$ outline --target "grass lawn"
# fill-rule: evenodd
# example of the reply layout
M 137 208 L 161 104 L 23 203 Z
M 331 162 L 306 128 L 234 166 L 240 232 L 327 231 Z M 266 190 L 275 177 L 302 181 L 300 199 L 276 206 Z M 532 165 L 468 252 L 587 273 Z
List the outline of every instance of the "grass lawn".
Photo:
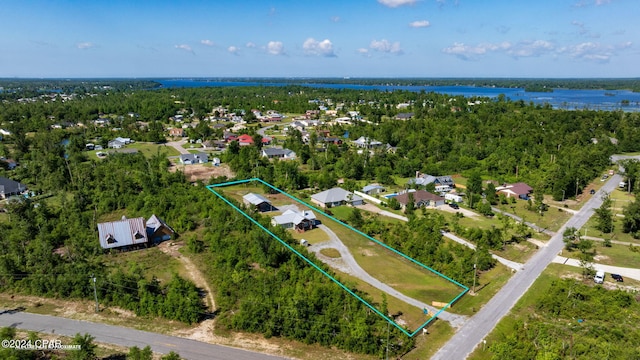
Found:
M 325 249 L 321 249 L 320 252 L 321 254 L 330 258 L 340 258 L 341 256 L 340 252 L 336 249 L 332 248 L 323 248 Z
M 4 212 L 0 212 L 0 223 L 7 223 L 9 219 L 9 215 L 8 214 Z
M 428 335 L 422 334 L 416 336 L 416 346 L 417 347 L 401 358 L 411 360 L 419 360 L 428 359 L 436 353 L 453 335 L 456 331 L 445 321 L 439 320 L 437 319 L 428 326 Z
M 312 245 L 324 242 L 330 240 L 328 235 L 320 229 L 316 229 L 318 228 L 301 233 L 293 230 L 289 231 L 292 237 L 297 240 L 305 239 Z
M 547 229 L 555 232 L 571 218 L 572 214 L 557 208 L 550 208 L 546 211 L 542 213 L 542 216 L 536 211 L 527 210 L 528 202 L 523 200 L 517 200 L 515 204 L 499 205 L 498 208 L 502 210 L 513 214 L 522 218 L 527 222 L 533 223 L 542 228 Z
M 606 234 L 601 232 L 600 230 L 596 229 L 597 221 L 595 215 L 588 220 L 588 222 L 580 229 L 580 233 L 584 236 L 586 232 L 587 236 L 613 240 L 633 243 L 636 244 L 640 244 L 640 239 L 634 239 L 631 234 L 622 232 L 623 227 L 622 220 L 623 218 L 614 215 L 614 223 L 613 221 L 614 228 L 613 232 Z M 619 213 L 621 212 L 614 211 L 614 213 Z
M 633 252 L 629 247 L 624 245 L 612 244 L 611 247 L 605 247 L 602 242 L 594 242 L 596 252 L 594 262 L 597 263 L 607 265 L 623 267 L 636 268 L 640 267 L 640 247 L 635 247 Z M 570 252 L 565 250 L 561 255 L 572 258 L 579 259 L 580 251 L 576 250 Z
M 476 286 L 476 290 L 475 295 L 467 294 L 463 297 L 452 307 L 451 311 L 459 314 L 472 315 L 491 299 L 504 285 L 511 278 L 511 269 L 499 263 L 493 268 L 480 274 L 480 279 Z
M 125 147 L 130 148 L 138 149 L 142 153 L 143 153 L 145 157 L 150 157 L 157 154 L 159 150 L 164 156 L 177 156 L 181 154 L 174 148 L 170 146 L 166 146 L 165 144 L 159 144 L 144 142 L 136 142 L 130 144 Z
M 492 250 L 491 252 L 499 256 L 507 259 L 513 261 L 524 263 L 536 252 L 536 245 L 526 241 L 523 241 L 519 243 L 512 243 L 507 245 L 505 250 Z

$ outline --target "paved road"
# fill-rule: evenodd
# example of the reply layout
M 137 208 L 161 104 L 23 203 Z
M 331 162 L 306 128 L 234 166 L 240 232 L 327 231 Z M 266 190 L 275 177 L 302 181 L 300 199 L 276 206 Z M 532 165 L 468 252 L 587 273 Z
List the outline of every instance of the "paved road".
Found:
M 499 292 L 474 316 L 466 322 L 448 342 L 434 355 L 431 359 L 465 359 L 475 348 L 494 328 L 497 324 L 511 309 L 538 277 L 545 268 L 553 261 L 564 245 L 562 235 L 566 227 L 581 228 L 587 221 L 593 213 L 593 209 L 599 207 L 602 203 L 601 194 L 613 191 L 623 177 L 617 174 L 609 179 L 594 197 L 593 195 L 576 214 L 552 236 L 546 247 L 541 248 L 525 265 L 523 269 L 515 274 Z
M 403 294 L 392 287 L 384 283 L 373 277 L 361 268 L 349 250 L 342 242 L 334 232 L 325 225 L 319 225 L 318 228 L 324 231 L 330 237 L 330 241 L 311 246 L 311 250 L 315 251 L 319 259 L 331 266 L 337 261 L 327 258 L 318 253 L 321 248 L 335 248 L 341 253 L 341 259 L 346 266 L 346 269 L 338 265 L 337 267 L 342 271 L 348 270 L 346 272 L 362 280 L 380 290 L 402 301 L 419 309 L 427 308 L 432 313 L 436 313 L 439 309 Z M 439 314 L 438 318 L 447 321 L 454 327 L 459 328 L 466 320 L 467 316 L 452 314 L 447 312 L 443 312 Z
M 183 140 L 170 142 L 165 143 L 167 144 L 165 145 L 170 146 L 177 150 L 180 154 L 190 154 L 188 150 L 184 149 L 185 148 L 181 145 L 187 144 L 188 140 L 186 139 Z
M 625 277 L 637 280 L 640 280 L 640 269 L 636 268 L 629 268 L 613 266 L 595 263 L 592 263 L 593 268 L 596 270 L 601 270 L 607 273 L 619 274 Z M 557 263 L 577 267 L 581 267 L 580 261 L 576 259 L 568 258 L 561 256 L 556 256 L 552 262 Z
M 5 311 L 0 313 L 0 326 L 5 327 L 9 326 L 26 330 L 72 337 L 79 333 L 88 333 L 95 337 L 95 341 L 127 347 L 135 346 L 142 348 L 149 345 L 154 352 L 166 354 L 172 351 L 177 352 L 183 359 L 200 360 L 226 360 L 230 359 L 247 360 L 274 360 L 283 358 L 224 346 L 210 344 L 183 338 L 158 334 L 122 327 L 69 319 L 58 317 L 34 314 L 17 311 Z

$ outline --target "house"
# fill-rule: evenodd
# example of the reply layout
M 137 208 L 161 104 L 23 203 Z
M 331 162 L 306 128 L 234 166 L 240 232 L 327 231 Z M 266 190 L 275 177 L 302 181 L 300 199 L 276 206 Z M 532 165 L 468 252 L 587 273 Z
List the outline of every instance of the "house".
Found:
M 318 143 L 322 142 L 325 143 L 329 144 L 342 145 L 343 141 L 339 138 L 335 137 L 318 137 Z
M 118 141 L 126 145 L 132 143 L 130 142 L 134 142 L 129 138 L 117 137 L 113 140 Z
M 101 247 L 104 249 L 110 249 L 124 247 L 138 247 L 148 245 L 147 230 L 145 226 L 143 217 L 128 219 L 124 217 L 119 221 L 107 222 L 98 224 L 99 239 Z
M 169 136 L 176 137 L 183 137 L 185 136 L 185 132 L 184 129 L 180 128 L 171 128 L 169 131 Z
M 272 138 L 268 137 L 262 137 L 261 141 L 262 145 L 270 145 L 272 141 Z
M 274 216 L 272 219 L 271 224 L 274 226 L 281 226 L 287 229 L 292 228 L 298 231 L 302 232 L 313 229 L 317 225 L 317 220 L 314 213 L 309 210 L 305 210 L 298 212 L 290 209 L 285 211 L 282 215 Z
M 293 151 L 289 149 L 273 148 L 263 148 L 262 151 L 261 155 L 262 157 L 266 157 L 270 159 L 274 158 L 281 159 L 295 159 L 297 154 Z
M 226 147 L 226 143 L 224 141 L 220 140 L 216 140 L 210 141 L 212 140 L 207 140 L 202 143 L 203 147 L 207 149 L 212 149 L 217 151 L 221 151 L 222 150 Z
M 253 206 L 259 210 L 257 211 L 263 212 L 272 211 L 276 208 L 271 204 L 271 201 L 262 196 L 258 194 L 253 193 L 249 193 L 243 196 L 243 202 L 249 206 Z
M 237 141 L 238 140 L 240 146 L 247 146 L 255 144 L 253 139 L 250 135 L 246 134 L 244 134 L 237 137 Z
M 337 187 L 312 195 L 310 200 L 321 207 L 326 208 L 343 205 L 350 205 L 355 206 L 365 204 L 362 198 L 348 191 L 338 187 Z
M 4 177 L 0 177 L 0 199 L 5 199 L 13 195 L 18 195 L 23 193 L 28 189 L 25 185 L 13 180 Z
M 416 172 L 416 178 L 408 180 L 408 184 L 410 185 L 425 186 L 429 184 L 434 183 L 436 191 L 441 192 L 446 192 L 451 190 L 455 188 L 455 182 L 451 176 L 434 176 L 426 174 L 421 174 L 420 172 Z
M 124 147 L 126 145 L 122 142 L 117 140 L 112 140 L 108 142 L 108 148 L 119 149 Z
M 373 140 L 367 137 L 363 136 L 352 142 L 358 147 L 365 148 L 374 148 L 379 147 L 383 145 L 380 141 Z
M 383 187 L 378 184 L 369 184 L 371 185 L 364 186 L 362 190 L 362 192 L 368 195 L 373 195 L 381 193 L 386 191 L 384 187 Z
M 12 159 L 8 159 L 4 157 L 0 157 L 0 168 L 4 167 L 8 170 L 13 170 L 19 165 L 16 161 Z
M 207 163 L 208 161 L 208 154 L 203 152 L 198 152 L 200 153 L 192 154 L 181 154 L 179 158 L 181 163 L 185 165 L 200 164 Z
M 436 207 L 445 204 L 445 198 L 423 190 L 418 190 L 414 192 L 406 192 L 395 197 L 404 209 L 409 201 L 409 196 L 412 195 L 414 203 L 416 207 Z
M 399 120 L 407 120 L 411 119 L 414 115 L 414 113 L 410 112 L 406 113 L 399 113 L 396 115 L 396 119 Z
M 146 231 L 148 240 L 154 243 L 157 243 L 162 241 L 169 240 L 175 234 L 175 230 L 168 225 L 161 219 L 154 214 L 146 221 Z
M 522 182 L 513 184 L 509 185 L 510 184 L 505 184 L 502 186 L 496 187 L 496 192 L 499 194 L 503 194 L 507 197 L 512 197 L 512 196 L 520 198 L 528 201 L 529 195 L 533 192 L 533 188 L 527 184 Z

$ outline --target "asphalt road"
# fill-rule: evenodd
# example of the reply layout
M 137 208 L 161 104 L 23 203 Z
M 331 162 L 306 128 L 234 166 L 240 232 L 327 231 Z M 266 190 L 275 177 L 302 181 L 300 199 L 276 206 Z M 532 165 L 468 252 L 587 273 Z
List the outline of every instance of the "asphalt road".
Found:
M 445 345 L 434 355 L 431 359 L 465 359 L 483 340 L 494 328 L 501 319 L 507 314 L 543 271 L 555 258 L 564 246 L 562 234 L 567 227 L 581 228 L 587 221 L 593 213 L 593 209 L 601 206 L 602 202 L 601 196 L 605 192 L 609 193 L 614 190 L 623 177 L 617 173 L 593 196 L 584 205 L 571 219 L 552 236 L 547 246 L 542 248 L 530 258 L 521 271 L 517 272 L 497 294 L 475 315 L 467 321 Z
M 8 326 L 26 330 L 72 337 L 78 333 L 83 334 L 87 333 L 95 337 L 95 341 L 127 347 L 135 346 L 142 348 L 149 345 L 154 352 L 166 354 L 172 351 L 177 352 L 183 359 L 200 360 L 226 360 L 230 359 L 239 360 L 272 360 L 284 358 L 223 346 L 217 345 L 176 337 L 115 326 L 43 315 L 34 314 L 17 311 L 2 311 L 0 315 L 0 326 L 4 327 Z

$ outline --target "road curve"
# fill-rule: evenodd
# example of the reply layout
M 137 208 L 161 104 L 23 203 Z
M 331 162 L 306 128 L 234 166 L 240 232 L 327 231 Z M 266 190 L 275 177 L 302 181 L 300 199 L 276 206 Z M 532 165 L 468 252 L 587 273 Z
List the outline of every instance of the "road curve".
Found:
M 497 324 L 511 309 L 549 264 L 553 261 L 564 245 L 562 235 L 566 227 L 580 228 L 586 223 L 593 213 L 594 209 L 600 207 L 602 203 L 602 194 L 612 192 L 621 180 L 621 175 L 617 174 L 610 178 L 598 192 L 588 200 L 580 210 L 552 236 L 547 246 L 542 248 L 530 258 L 522 270 L 516 273 L 507 283 L 478 313 L 468 320 L 446 344 L 434 355 L 431 359 L 465 359 L 475 348 L 494 328 Z
M 431 314 L 439 311 L 439 309 L 403 294 L 392 287 L 384 283 L 373 277 L 361 268 L 349 250 L 342 242 L 334 232 L 325 225 L 319 225 L 318 228 L 324 231 L 329 237 L 331 241 L 311 246 L 312 250 L 319 254 L 319 249 L 329 247 L 334 248 L 340 252 L 341 258 L 347 266 L 348 273 L 360 279 L 374 287 L 402 301 L 419 309 L 428 308 Z M 458 328 L 467 320 L 466 316 L 454 314 L 444 311 L 439 314 L 438 318 L 447 321 L 454 327 Z M 325 262 L 332 267 L 332 260 Z M 325 256 L 318 256 L 319 259 L 324 260 Z
M 122 327 L 45 315 L 41 315 L 9 310 L 0 313 L 0 327 L 14 327 L 19 329 L 72 337 L 78 333 L 83 334 L 87 333 L 95 337 L 95 341 L 127 347 L 135 346 L 142 348 L 149 345 L 153 352 L 166 354 L 172 351 L 178 353 L 183 359 L 196 360 L 272 360 L 284 358 L 224 346 L 211 344 L 183 338 L 159 334 Z

